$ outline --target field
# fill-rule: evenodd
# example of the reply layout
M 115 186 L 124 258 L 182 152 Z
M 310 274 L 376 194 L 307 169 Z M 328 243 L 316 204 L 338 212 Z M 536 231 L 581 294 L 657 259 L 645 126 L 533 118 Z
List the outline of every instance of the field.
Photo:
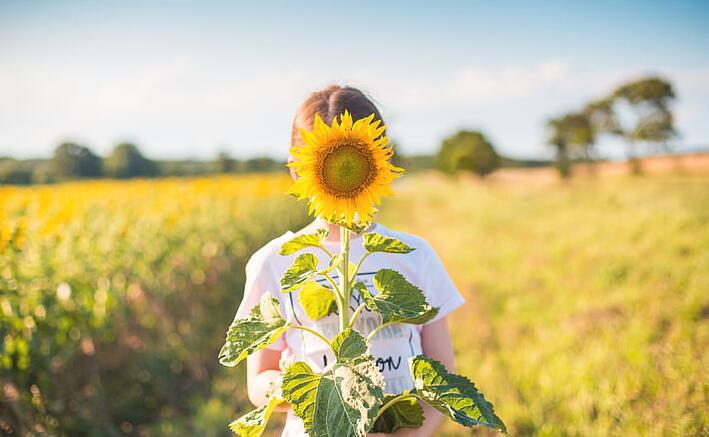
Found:
M 227 419 L 247 406 L 241 371 L 225 372 L 217 362 L 217 354 L 242 294 L 245 261 L 258 247 L 284 229 L 303 226 L 307 219 L 302 207 L 283 193 L 290 183 L 287 175 L 181 180 L 70 183 L 57 186 L 0 189 L 3 208 L 0 265 L 0 325 L 1 365 L 0 431 L 22 435 L 228 435 Z
M 484 185 L 461 181 L 457 185 L 432 176 L 403 186 L 382 217 L 384 222 L 427 238 L 441 255 L 469 303 L 451 316 L 458 366 L 491 397 L 514 435 L 706 435 L 709 431 L 709 354 L 709 181 L 708 176 L 655 176 L 583 180 L 564 185 Z M 452 425 L 444 429 L 451 436 L 460 431 Z
M 434 245 L 468 302 L 450 318 L 459 370 L 475 381 L 516 436 L 705 435 L 709 432 L 709 271 L 709 177 L 708 173 L 576 178 L 569 183 L 547 180 L 527 182 L 521 177 L 483 182 L 470 178 L 448 179 L 432 172 L 405 177 L 395 188 L 398 196 L 386 202 L 379 218 L 385 225 L 421 235 Z M 216 354 L 240 297 L 244 263 L 252 252 L 271 237 L 307 223 L 304 208 L 281 194 L 289 182 L 283 176 L 253 176 L 186 180 L 76 183 L 28 189 L 1 188 L 0 316 L 1 364 L 0 430 L 21 435 L 230 435 L 224 425 L 246 408 L 243 370 L 223 370 L 216 364 Z M 440 435 L 463 435 L 471 432 L 447 423 Z

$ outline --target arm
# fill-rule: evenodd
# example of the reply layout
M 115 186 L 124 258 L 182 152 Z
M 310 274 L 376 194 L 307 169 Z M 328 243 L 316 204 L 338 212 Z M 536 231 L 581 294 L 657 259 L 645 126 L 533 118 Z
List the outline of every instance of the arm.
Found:
M 281 385 L 282 372 L 279 367 L 279 363 L 282 352 L 268 349 L 263 349 L 254 353 L 247 358 L 247 377 L 248 395 L 249 399 L 254 406 L 259 407 L 265 403 L 270 392 Z M 290 408 L 287 403 L 283 403 L 277 407 L 275 411 L 287 412 Z
M 423 326 L 421 331 L 423 353 L 429 357 L 438 360 L 451 372 L 455 371 L 455 359 L 447 322 L 445 317 L 430 323 Z M 388 435 L 392 435 L 398 437 L 429 437 L 434 435 L 444 417 L 442 414 L 425 403 L 421 402 L 423 409 L 425 418 L 423 426 L 417 429 L 405 428 L 400 429 L 393 434 L 375 433 L 370 434 L 370 437 L 384 437 Z

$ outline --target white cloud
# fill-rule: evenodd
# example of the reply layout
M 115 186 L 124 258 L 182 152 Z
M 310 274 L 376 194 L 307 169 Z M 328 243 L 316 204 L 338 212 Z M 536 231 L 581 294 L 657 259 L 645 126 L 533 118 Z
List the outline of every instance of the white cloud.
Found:
M 526 97 L 567 77 L 570 68 L 567 64 L 560 62 L 547 62 L 538 65 L 528 66 L 508 66 L 496 69 L 491 69 L 468 67 L 459 72 L 453 81 L 447 94 L 452 99 L 478 101 L 498 101 Z

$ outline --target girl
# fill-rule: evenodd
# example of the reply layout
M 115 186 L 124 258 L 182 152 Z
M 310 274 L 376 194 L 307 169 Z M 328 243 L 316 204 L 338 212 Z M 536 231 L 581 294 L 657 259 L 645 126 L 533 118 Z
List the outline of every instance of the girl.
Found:
M 408 367 L 408 358 L 422 353 L 441 362 L 449 371 L 454 371 L 454 356 L 446 316 L 464 302 L 432 248 L 421 238 L 392 230 L 378 223 L 374 223 L 362 233 L 373 232 L 398 239 L 417 250 L 404 255 L 376 253 L 366 258 L 356 278 L 376 294 L 372 281 L 374 272 L 383 267 L 392 268 L 400 272 L 410 281 L 422 289 L 429 304 L 440 309 L 437 317 L 423 325 L 397 324 L 383 329 L 372 338 L 371 351 L 385 380 L 385 393 L 400 393 L 413 387 Z M 316 330 L 331 339 L 338 331 L 338 317 L 331 315 L 316 321 L 310 320 L 298 302 L 298 292 L 279 293 L 279 278 L 292 263 L 296 255 L 282 256 L 277 253 L 282 244 L 302 233 L 313 233 L 319 228 L 327 228 L 330 234 L 323 244 L 333 253 L 339 250 L 339 228 L 319 218 L 296 233 L 290 231 L 268 243 L 251 257 L 246 266 L 246 282 L 243 300 L 237 312 L 239 318 L 245 318 L 264 292 L 269 291 L 280 300 L 281 311 L 287 319 Z M 263 405 L 271 391 L 280 386 L 281 372 L 279 362 L 305 361 L 316 371 L 320 372 L 335 359 L 329 350 L 313 335 L 301 330 L 289 330 L 273 344 L 249 356 L 247 363 L 248 397 L 255 406 Z M 291 141 L 293 145 L 302 143 L 298 129 L 312 130 L 316 112 L 329 125 L 332 118 L 348 110 L 356 120 L 374 113 L 376 118 L 381 119 L 380 113 L 372 102 L 359 90 L 349 87 L 330 86 L 311 94 L 298 108 L 293 124 Z M 403 428 L 391 435 L 399 436 L 432 436 L 444 416 L 427 405 L 423 405 L 425 418 L 423 427 L 416 429 Z M 306 435 L 302 422 L 286 405 L 280 410 L 289 412 L 282 436 L 299 437 Z M 366 336 L 381 322 L 380 315 L 365 310 L 354 327 Z M 362 235 L 352 234 L 350 258 L 356 260 L 363 256 Z M 350 304 L 353 310 L 360 305 L 360 297 L 354 289 Z M 291 168 L 291 176 L 296 179 L 298 174 Z M 380 432 L 370 436 L 384 436 Z

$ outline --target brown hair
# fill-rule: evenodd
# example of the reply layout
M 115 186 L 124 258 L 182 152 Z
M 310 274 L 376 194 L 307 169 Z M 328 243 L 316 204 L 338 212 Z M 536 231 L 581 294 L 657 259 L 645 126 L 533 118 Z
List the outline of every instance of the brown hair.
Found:
M 303 144 L 298 129 L 312 130 L 315 114 L 319 115 L 327 125 L 332 123 L 333 118 L 348 110 L 355 120 L 375 114 L 375 119 L 383 120 L 379 111 L 371 99 L 358 89 L 347 86 L 329 85 L 323 89 L 310 94 L 297 110 L 293 123 L 291 139 L 291 145 L 298 145 Z

